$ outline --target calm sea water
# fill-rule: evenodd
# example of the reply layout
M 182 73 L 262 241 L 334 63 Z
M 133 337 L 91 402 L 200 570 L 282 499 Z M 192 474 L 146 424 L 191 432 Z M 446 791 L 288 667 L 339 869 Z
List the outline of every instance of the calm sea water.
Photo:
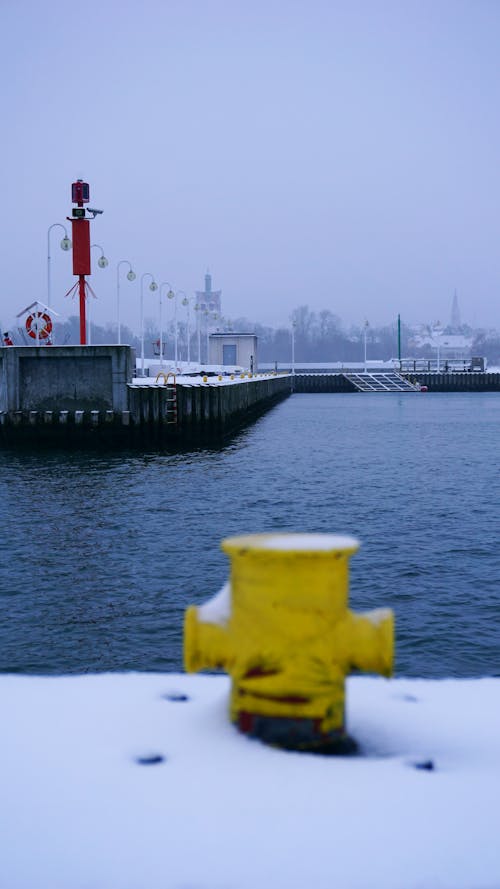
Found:
M 499 478 L 500 396 L 473 394 L 429 395 L 293 395 L 220 449 L 194 450 L 182 454 L 0 451 L 2 538 L 0 542 L 0 670 L 43 674 L 109 670 L 180 670 L 183 614 L 186 604 L 199 603 L 217 591 L 228 575 L 228 562 L 219 549 L 220 539 L 231 534 L 279 529 L 349 533 L 361 538 L 362 549 L 351 561 L 351 608 L 394 607 L 397 621 L 397 674 L 435 677 L 500 675 L 500 625 Z

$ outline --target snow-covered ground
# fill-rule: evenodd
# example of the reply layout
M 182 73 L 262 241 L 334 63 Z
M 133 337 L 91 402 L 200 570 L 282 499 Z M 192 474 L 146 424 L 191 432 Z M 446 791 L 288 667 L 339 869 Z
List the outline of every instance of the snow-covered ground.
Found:
M 227 367 L 216 365 L 200 365 L 194 362 L 177 362 L 176 381 L 179 385 L 202 385 L 200 373 L 214 374 L 216 376 L 209 376 L 206 385 L 227 385 L 232 382 Z M 175 368 L 172 361 L 165 359 L 162 367 L 158 358 L 154 359 L 145 359 L 145 372 L 147 376 L 141 377 L 140 372 L 141 366 L 139 360 L 137 364 L 137 371 L 138 375 L 133 381 L 135 385 L 163 385 L 163 378 L 156 384 L 156 377 L 159 372 L 174 372 Z M 339 362 L 335 363 L 295 364 L 295 373 L 306 372 L 329 372 L 346 370 L 359 372 L 364 370 L 364 363 L 350 363 L 346 365 Z M 390 361 L 373 361 L 367 362 L 368 371 L 393 371 L 395 362 L 392 358 Z M 239 367 L 230 369 L 234 376 L 234 382 L 241 382 L 241 374 L 244 373 L 244 379 L 249 380 L 249 370 Z M 256 376 L 265 376 L 274 375 L 274 364 L 262 364 Z M 290 365 L 278 364 L 278 374 L 290 373 Z M 493 366 L 487 368 L 487 373 L 500 373 L 500 367 Z M 219 374 L 223 375 L 222 384 L 217 378 Z
M 193 363 L 189 364 L 179 362 L 175 374 L 176 385 L 193 386 L 209 385 L 214 386 L 237 384 L 258 378 L 273 377 L 274 373 L 264 373 L 252 374 L 247 370 L 240 368 L 233 368 L 230 373 L 227 367 L 215 365 L 207 365 L 199 366 Z M 139 375 L 133 379 L 133 384 L 139 386 L 164 386 L 165 380 L 162 375 L 157 383 L 156 379 L 159 373 L 167 375 L 174 373 L 174 365 L 166 362 L 163 367 L 150 360 L 149 364 L 145 364 L 145 370 L 148 375 L 143 377 L 140 374 L 140 365 L 137 369 Z M 206 384 L 202 381 L 204 374 L 209 374 Z M 173 382 L 171 375 L 168 381 Z M 217 379 L 221 375 L 221 380 Z
M 191 676 L 172 674 L 103 674 L 73 677 L 47 678 L 9 675 L 0 677 L 0 761 L 1 765 L 0 886 L 4 889 L 348 889 L 498 889 L 500 882 L 500 679 L 434 681 L 354 677 L 348 680 L 348 728 L 361 745 L 362 755 L 351 758 L 330 758 L 279 751 L 242 737 L 227 719 L 228 678 L 221 676 Z M 164 757 L 160 763 L 140 764 L 138 759 Z

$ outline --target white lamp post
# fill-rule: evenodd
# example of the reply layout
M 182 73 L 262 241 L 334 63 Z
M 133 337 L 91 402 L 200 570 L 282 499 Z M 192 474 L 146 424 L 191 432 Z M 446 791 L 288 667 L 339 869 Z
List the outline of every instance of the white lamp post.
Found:
M 174 299 L 174 356 L 175 369 L 177 372 L 178 354 L 178 338 L 177 315 L 177 294 L 170 290 L 167 295 L 169 299 Z
M 87 344 L 91 346 L 91 303 L 88 299 L 87 314 L 86 312 L 87 328 Z M 104 254 L 103 248 L 97 244 L 92 244 L 91 249 L 95 247 L 101 251 L 101 254 L 98 260 L 98 266 L 101 268 L 106 268 L 108 264 L 108 261 Z
M 208 322 L 208 318 L 207 321 L 207 363 L 208 365 L 209 357 L 209 335 Z M 218 313 L 214 312 L 212 315 L 212 319 L 216 322 L 219 317 Z
M 196 314 L 197 337 L 198 357 L 198 365 L 201 366 L 201 318 L 200 314 L 201 310 L 201 307 L 197 302 L 194 307 Z
M 162 282 L 160 286 L 160 323 L 159 321 L 160 329 L 160 366 L 163 367 L 163 313 L 162 290 L 164 287 L 168 287 L 170 291 L 166 294 L 168 298 L 172 298 L 174 294 L 173 293 L 171 284 L 168 282 Z
M 205 325 L 206 331 L 205 329 L 206 339 L 206 363 L 208 366 L 208 362 L 209 336 L 209 310 L 204 308 L 203 313 L 205 320 Z
M 95 247 L 99 249 L 101 251 L 101 255 L 98 260 L 98 266 L 101 268 L 106 268 L 108 265 L 108 259 L 105 257 L 103 249 L 100 245 L 96 244 L 92 244 L 91 249 Z
M 121 344 L 121 331 L 120 308 L 120 266 L 124 264 L 129 266 L 129 270 L 126 276 L 128 281 L 132 282 L 136 279 L 136 275 L 133 270 L 131 264 L 128 260 L 120 260 L 117 265 L 117 341 L 120 346 Z
M 292 359 L 292 375 L 295 375 L 295 330 L 297 325 L 296 321 L 292 321 L 291 332 Z
M 187 296 L 184 290 L 179 290 L 178 289 L 177 294 L 179 297 L 179 299 L 182 295 L 183 299 L 181 300 L 181 304 L 184 305 L 186 305 L 185 304 L 184 300 L 187 299 Z M 176 301 L 176 306 L 177 304 L 177 299 Z M 177 320 L 176 322 L 176 327 L 177 325 Z
M 53 228 L 58 227 L 62 228 L 65 234 L 59 245 L 63 251 L 69 251 L 72 247 L 72 243 L 68 236 L 66 227 L 60 223 L 55 223 L 48 227 L 47 238 L 47 301 L 49 308 L 51 305 L 51 267 L 50 244 L 50 233 Z
M 155 281 L 154 276 L 150 273 L 147 272 L 142 274 L 140 281 L 140 317 L 141 339 L 141 376 L 144 377 L 144 312 L 143 308 L 144 298 L 144 294 L 143 290 L 144 284 L 144 279 L 149 276 L 152 280 L 148 288 L 153 292 L 157 290 L 158 286 Z
M 364 328 L 364 373 L 367 373 L 367 332 L 369 327 L 369 323 L 366 319 L 365 321 Z
M 188 373 L 190 368 L 190 308 L 191 299 L 186 296 L 182 301 L 182 305 L 186 306 L 187 312 L 187 353 Z

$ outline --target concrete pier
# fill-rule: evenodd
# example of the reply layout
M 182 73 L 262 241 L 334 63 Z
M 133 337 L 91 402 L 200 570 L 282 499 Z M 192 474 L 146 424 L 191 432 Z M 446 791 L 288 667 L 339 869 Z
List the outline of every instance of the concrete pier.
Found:
M 417 382 L 422 386 L 426 386 L 429 392 L 500 392 L 500 373 L 477 372 L 443 373 L 422 373 L 418 372 L 413 374 L 405 374 L 406 377 Z
M 128 346 L 65 346 L 61 347 L 8 347 L 0 350 L 0 443 L 50 444 L 76 446 L 80 444 L 139 445 L 143 442 L 162 444 L 202 441 L 225 436 L 267 410 L 291 393 L 291 376 L 282 374 L 242 375 L 236 378 L 203 377 L 174 379 L 172 375 L 155 380 L 135 378 L 135 352 Z
M 170 385 L 151 386 L 137 381 L 129 387 L 130 425 L 134 440 L 143 438 L 186 442 L 208 440 L 224 436 L 251 421 L 291 393 L 291 378 L 287 375 L 245 375 L 244 379 L 218 381 L 217 377 L 207 378 L 206 382 L 181 381 L 174 387 Z M 176 417 L 172 416 L 172 403 L 175 399 Z
M 300 393 L 310 392 L 313 393 L 328 392 L 332 393 L 345 393 L 357 391 L 353 384 L 341 373 L 301 373 L 293 375 L 293 391 Z
M 460 373 L 424 373 L 418 372 L 403 374 L 405 378 L 423 386 L 427 386 L 428 392 L 500 392 L 500 374 L 472 372 Z M 340 393 L 357 392 L 356 387 L 341 373 L 301 373 L 294 375 L 292 385 L 295 392 L 305 393 L 336 392 Z

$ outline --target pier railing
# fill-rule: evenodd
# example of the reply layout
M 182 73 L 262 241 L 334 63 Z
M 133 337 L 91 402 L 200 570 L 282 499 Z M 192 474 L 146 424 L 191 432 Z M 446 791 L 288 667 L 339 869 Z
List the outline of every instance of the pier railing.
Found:
M 442 358 L 420 359 L 394 359 L 393 364 L 395 370 L 405 373 L 485 373 L 487 365 L 486 359 L 482 357 L 475 357 L 466 359 L 446 358 Z

